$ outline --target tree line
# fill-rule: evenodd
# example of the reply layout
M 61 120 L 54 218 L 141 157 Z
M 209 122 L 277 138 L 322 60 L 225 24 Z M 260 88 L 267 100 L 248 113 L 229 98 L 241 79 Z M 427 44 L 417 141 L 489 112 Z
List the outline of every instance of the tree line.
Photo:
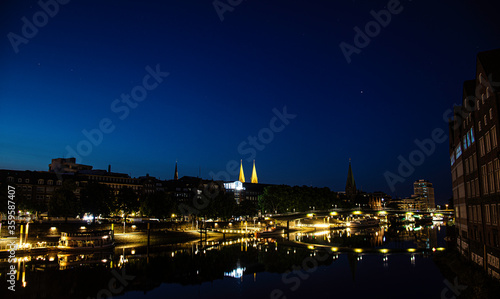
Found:
M 263 213 L 276 213 L 299 212 L 314 210 L 327 210 L 336 207 L 343 207 L 347 204 L 340 200 L 336 192 L 331 191 L 328 187 L 320 188 L 316 187 L 300 186 L 275 185 L 266 187 L 263 193 L 259 198 L 259 207 Z

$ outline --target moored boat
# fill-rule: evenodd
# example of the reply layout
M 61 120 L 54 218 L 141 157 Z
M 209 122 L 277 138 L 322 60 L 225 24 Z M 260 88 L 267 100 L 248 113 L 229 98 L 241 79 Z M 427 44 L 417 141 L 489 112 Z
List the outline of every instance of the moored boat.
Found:
M 113 230 L 100 230 L 98 231 L 79 232 L 71 233 L 61 232 L 61 236 L 59 240 L 59 245 L 56 247 L 61 250 L 69 250 L 73 251 L 84 250 L 94 250 L 105 249 L 114 247 L 114 234 Z

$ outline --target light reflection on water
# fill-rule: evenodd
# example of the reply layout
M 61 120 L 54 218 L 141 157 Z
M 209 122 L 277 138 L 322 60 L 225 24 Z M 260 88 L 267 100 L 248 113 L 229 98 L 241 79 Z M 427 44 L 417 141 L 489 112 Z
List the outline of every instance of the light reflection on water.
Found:
M 52 254 L 24 257 L 17 260 L 21 274 L 18 285 L 18 294 L 22 294 L 24 298 L 36 298 L 36 294 L 46 294 L 46 298 L 76 298 L 94 297 L 105 294 L 114 271 L 126 271 L 126 275 L 134 276 L 120 292 L 112 293 L 113 297 L 134 298 L 163 298 L 174 295 L 203 298 L 232 296 L 236 292 L 236 297 L 245 298 L 268 297 L 276 288 L 288 298 L 307 296 L 307 292 L 320 293 L 333 286 L 340 288 L 336 293 L 348 295 L 352 298 L 367 296 L 362 290 L 368 288 L 387 292 L 389 289 L 380 289 L 389 279 L 400 283 L 391 287 L 394 292 L 413 287 L 414 280 L 428 280 L 429 293 L 423 294 L 421 289 L 415 293 L 424 296 L 437 297 L 443 281 L 442 276 L 432 261 L 433 252 L 444 247 L 445 227 L 430 226 L 424 227 L 410 225 L 394 227 L 383 226 L 374 228 L 326 231 L 313 231 L 306 233 L 291 233 L 275 240 L 270 238 L 266 239 L 244 238 L 229 240 L 211 240 L 201 243 L 195 242 L 159 247 L 120 247 L 113 251 L 87 254 Z M 6 273 L 7 262 L 0 262 L 2 273 Z M 54 285 L 54 281 L 59 281 L 54 287 L 48 288 L 44 285 Z M 6 289 L 5 281 L 1 281 L 1 288 Z

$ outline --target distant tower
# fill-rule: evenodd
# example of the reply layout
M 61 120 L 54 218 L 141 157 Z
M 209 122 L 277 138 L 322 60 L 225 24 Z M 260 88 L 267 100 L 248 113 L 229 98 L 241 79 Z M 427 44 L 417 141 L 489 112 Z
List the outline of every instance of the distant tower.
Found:
M 245 182 L 245 178 L 243 170 L 242 161 L 241 159 L 240 162 L 240 168 L 239 181 L 243 183 Z
M 414 197 L 419 198 L 423 205 L 422 209 L 434 209 L 435 207 L 435 198 L 433 184 L 426 180 L 422 179 L 419 180 L 414 182 Z
M 351 161 L 349 158 L 349 166 L 347 180 L 345 188 L 345 192 L 347 197 L 354 197 L 357 193 L 356 185 L 355 182 L 352 171 L 351 165 Z
M 177 162 L 176 160 L 175 169 L 174 180 L 178 180 L 178 173 Z
M 255 165 L 255 160 L 253 160 L 253 168 L 251 180 L 251 183 L 255 183 L 256 185 L 258 183 L 258 179 Z

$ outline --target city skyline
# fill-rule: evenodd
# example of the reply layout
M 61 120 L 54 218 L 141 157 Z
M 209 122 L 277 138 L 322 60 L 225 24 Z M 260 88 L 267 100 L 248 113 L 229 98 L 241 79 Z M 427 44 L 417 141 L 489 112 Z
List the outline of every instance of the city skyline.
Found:
M 265 183 L 327 187 L 335 191 L 343 190 L 350 157 L 358 188 L 368 191 L 382 191 L 399 196 L 411 195 L 415 180 L 426 179 L 434 184 L 437 204 L 447 202 L 452 193 L 447 142 L 435 142 L 434 150 L 407 176 L 400 175 L 401 156 L 405 160 L 439 129 L 447 136 L 447 112 L 462 101 L 462 83 L 475 75 L 474 57 L 480 52 L 500 47 L 494 39 L 497 21 L 491 0 L 458 4 L 429 2 L 391 1 L 310 4 L 302 1 L 267 3 L 244 2 L 223 13 L 210 2 L 192 4 L 176 1 L 168 4 L 125 2 L 94 5 L 60 1 L 57 8 L 41 6 L 34 0 L 3 4 L 1 55 L 0 112 L 0 169 L 45 170 L 51 158 L 80 156 L 77 162 L 105 170 L 110 163 L 115 171 L 138 177 L 146 174 L 171 179 L 176 159 L 182 174 L 207 178 L 228 173 L 231 179 L 237 179 L 240 159 L 248 170 L 256 159 L 260 181 Z M 391 187 L 384 175 L 387 171 L 404 178 Z M 40 12 L 49 11 L 47 20 L 33 18 Z M 369 23 L 377 33 L 365 34 Z

